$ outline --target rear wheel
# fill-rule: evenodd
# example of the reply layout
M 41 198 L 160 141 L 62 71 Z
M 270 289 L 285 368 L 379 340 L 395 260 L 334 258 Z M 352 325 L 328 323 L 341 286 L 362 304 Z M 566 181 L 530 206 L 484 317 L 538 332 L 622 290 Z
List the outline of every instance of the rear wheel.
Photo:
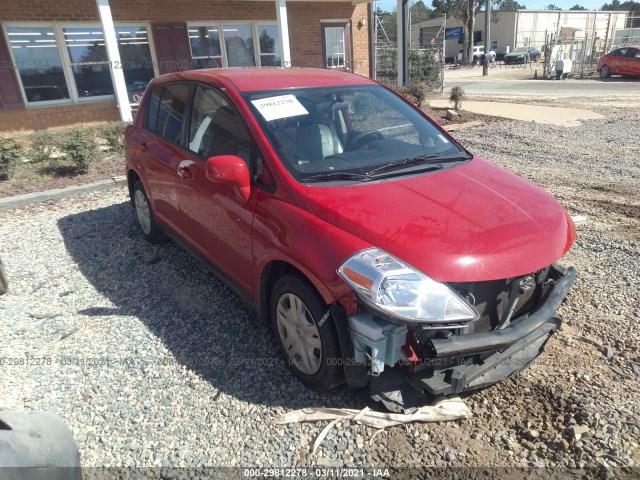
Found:
M 339 343 L 332 317 L 328 315 L 329 309 L 315 290 L 303 279 L 297 276 L 285 275 L 275 283 L 271 298 L 271 320 L 276 339 L 293 374 L 311 388 L 321 391 L 328 390 L 344 382 Z
M 601 78 L 609 78 L 611 74 L 611 73 L 608 66 L 607 67 L 606 65 L 601 68 L 600 73 Z
M 166 239 L 162 231 L 160 230 L 155 221 L 146 192 L 142 183 L 138 180 L 135 184 L 132 192 L 136 218 L 139 226 L 146 240 L 152 243 L 160 243 Z

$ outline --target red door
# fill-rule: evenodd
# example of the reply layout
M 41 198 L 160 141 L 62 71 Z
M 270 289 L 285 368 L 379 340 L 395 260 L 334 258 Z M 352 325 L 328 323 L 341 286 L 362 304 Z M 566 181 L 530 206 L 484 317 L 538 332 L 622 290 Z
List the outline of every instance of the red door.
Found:
M 191 118 L 191 127 L 178 169 L 176 188 L 180 213 L 180 232 L 190 244 L 194 245 L 198 251 L 248 293 L 253 291 L 252 248 L 252 233 L 253 213 L 259 190 L 252 188 L 249 199 L 243 198 L 236 187 L 212 182 L 206 176 L 206 158 L 218 155 L 236 155 L 244 159 L 249 166 L 253 145 L 251 137 L 240 115 L 223 93 L 213 87 L 197 86 L 194 96 Z
M 632 47 L 628 49 L 625 58 L 625 67 L 624 73 L 631 75 L 640 75 L 640 50 Z
M 153 24 L 153 31 L 156 54 L 158 61 L 160 74 L 188 70 L 192 68 L 191 55 L 188 36 L 188 30 L 186 24 Z
M 145 121 L 145 128 L 137 134 L 141 137 L 134 142 L 139 150 L 136 154 L 140 157 L 144 166 L 143 178 L 152 204 L 152 209 L 160 221 L 176 229 L 178 224 L 179 211 L 175 183 L 178 173 L 178 167 L 182 157 L 182 150 L 184 143 L 184 128 L 191 96 L 192 87 L 187 84 L 172 85 L 157 87 L 151 94 L 147 108 L 147 117 Z

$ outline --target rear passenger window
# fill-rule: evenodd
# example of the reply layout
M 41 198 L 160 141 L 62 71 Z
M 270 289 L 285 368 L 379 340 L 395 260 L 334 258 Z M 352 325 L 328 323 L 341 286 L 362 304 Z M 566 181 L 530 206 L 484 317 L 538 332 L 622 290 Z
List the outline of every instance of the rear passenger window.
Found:
M 146 120 L 145 127 L 155 132 L 157 127 L 158 112 L 160 101 L 160 96 L 162 91 L 162 87 L 156 89 L 152 92 L 147 108 L 147 115 Z
M 250 135 L 240 115 L 223 94 L 212 88 L 197 86 L 194 98 L 188 148 L 193 152 L 207 158 L 219 155 L 235 155 L 241 157 L 249 167 L 252 143 Z
M 183 125 L 189 100 L 190 88 L 188 85 L 171 85 L 163 87 L 159 95 L 154 91 L 150 100 L 148 124 L 148 128 L 170 141 L 174 143 L 181 143 Z M 154 119 L 154 101 L 158 103 L 157 108 L 157 114 Z

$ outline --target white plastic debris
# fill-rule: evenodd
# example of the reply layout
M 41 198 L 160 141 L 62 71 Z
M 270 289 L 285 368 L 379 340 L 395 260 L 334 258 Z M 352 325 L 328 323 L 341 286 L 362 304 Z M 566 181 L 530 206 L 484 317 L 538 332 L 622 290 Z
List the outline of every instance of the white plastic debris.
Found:
M 360 424 L 367 425 L 377 428 L 385 428 L 413 422 L 442 422 L 470 418 L 473 414 L 466 404 L 458 397 L 444 398 L 433 405 L 428 405 L 418 408 L 413 414 L 403 414 L 373 411 L 367 407 L 361 410 L 334 408 L 314 408 L 302 409 L 286 413 L 274 421 L 278 424 L 325 421 L 332 420 L 331 424 L 326 427 L 330 428 L 338 420 L 353 420 Z
M 581 223 L 587 221 L 588 217 L 585 215 L 575 215 L 571 217 L 574 224 Z

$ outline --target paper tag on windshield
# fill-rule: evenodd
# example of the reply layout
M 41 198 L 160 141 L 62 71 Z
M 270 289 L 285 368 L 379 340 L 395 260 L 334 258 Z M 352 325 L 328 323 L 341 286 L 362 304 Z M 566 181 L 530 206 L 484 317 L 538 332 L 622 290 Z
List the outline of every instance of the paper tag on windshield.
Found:
M 301 115 L 306 115 L 309 113 L 293 94 L 279 96 L 250 101 L 267 121 Z

